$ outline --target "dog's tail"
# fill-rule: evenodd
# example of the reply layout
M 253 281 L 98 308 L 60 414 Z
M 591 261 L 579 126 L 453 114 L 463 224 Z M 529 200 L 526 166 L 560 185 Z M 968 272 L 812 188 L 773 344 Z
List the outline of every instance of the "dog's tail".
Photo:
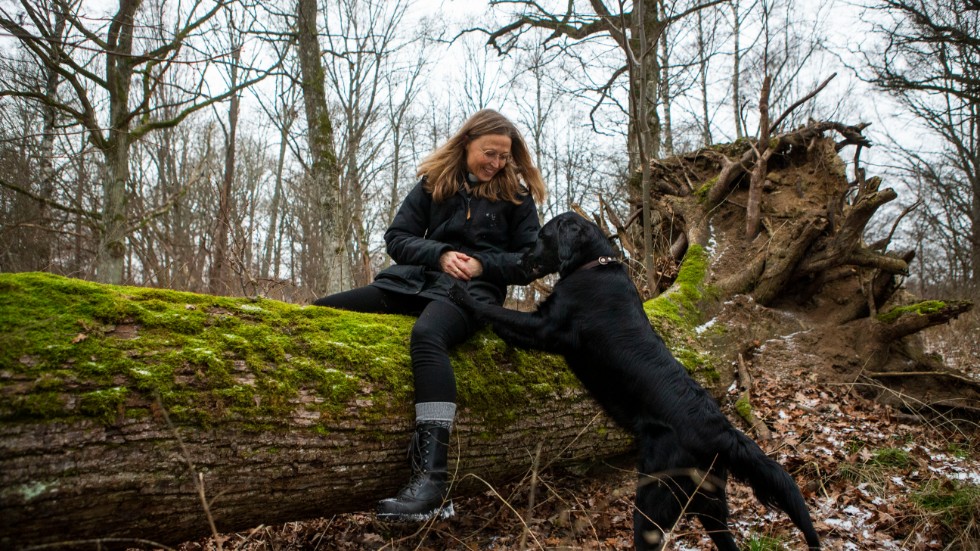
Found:
M 819 538 L 814 528 L 805 502 L 798 486 L 792 477 L 775 461 L 766 455 L 756 443 L 735 428 L 731 429 L 732 440 L 729 445 L 728 464 L 731 474 L 736 478 L 746 482 L 751 486 L 756 496 L 764 505 L 784 511 L 802 532 L 811 551 L 820 549 Z

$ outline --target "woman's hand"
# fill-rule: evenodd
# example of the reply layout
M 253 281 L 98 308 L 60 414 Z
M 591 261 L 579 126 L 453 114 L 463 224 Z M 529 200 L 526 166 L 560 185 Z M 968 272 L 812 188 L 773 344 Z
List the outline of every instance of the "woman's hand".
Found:
M 440 257 L 440 264 L 442 271 L 459 280 L 466 281 L 481 275 L 483 270 L 482 265 L 477 259 L 463 253 L 456 251 L 448 251 Z

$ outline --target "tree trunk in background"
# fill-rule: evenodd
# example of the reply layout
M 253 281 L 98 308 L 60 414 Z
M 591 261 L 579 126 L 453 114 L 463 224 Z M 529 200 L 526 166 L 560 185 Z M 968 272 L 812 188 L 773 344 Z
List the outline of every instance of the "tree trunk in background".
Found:
M 301 85 L 306 113 L 308 146 L 310 151 L 309 184 L 314 209 L 313 213 L 314 221 L 319 229 L 318 235 L 305 237 L 314 240 L 314 259 L 309 260 L 320 265 L 311 267 L 310 272 L 316 274 L 311 281 L 304 281 L 303 285 L 320 295 L 335 293 L 348 288 L 350 271 L 342 212 L 342 199 L 337 178 L 337 158 L 333 140 L 332 122 L 328 111 L 323 67 L 317 28 L 317 0 L 297 0 L 297 38 L 301 75 Z
M 37 193 L 45 201 L 50 201 L 54 198 L 55 182 L 56 176 L 53 165 L 58 110 L 50 106 L 58 101 L 58 89 L 61 78 L 51 67 L 44 67 L 45 77 L 45 85 L 44 96 L 50 104 L 42 105 L 42 135 L 40 151 L 40 188 Z M 49 234 L 44 236 L 33 245 L 34 264 L 37 270 L 49 270 L 51 263 L 52 247 Z M 54 35 L 59 41 L 63 37 L 66 25 L 66 20 L 63 13 L 56 11 L 52 14 L 55 20 Z M 51 229 L 48 214 L 50 207 L 46 202 L 41 202 L 36 216 L 42 221 L 45 235 Z M 53 56 L 57 62 L 59 53 L 55 50 Z
M 662 71 L 657 47 L 666 26 L 659 18 L 660 9 L 658 0 L 644 0 L 641 5 L 635 6 L 633 17 L 637 19 L 634 27 L 630 32 L 633 54 L 637 63 L 643 66 L 635 68 L 637 73 L 629 82 L 631 88 L 629 97 L 631 102 L 644 102 L 640 112 L 638 104 L 633 106 L 632 113 L 645 112 L 645 120 L 640 124 L 634 117 L 630 117 L 630 128 L 628 138 L 628 148 L 630 152 L 630 174 L 642 169 L 640 133 L 646 133 L 647 145 L 647 159 L 655 159 L 660 157 L 662 136 L 661 119 L 659 114 Z M 640 37 L 643 43 L 647 48 L 641 47 Z
M 279 218 L 282 208 L 281 204 L 283 185 L 283 175 L 288 143 L 288 136 L 293 120 L 288 113 L 281 122 L 280 133 L 280 142 L 276 165 L 275 182 L 270 208 L 270 220 L 263 249 L 263 257 L 260 272 L 261 277 L 278 279 L 278 272 L 280 255 L 272 252 L 277 249 L 278 242 L 277 237 L 280 231 L 279 224 Z
M 708 75 L 710 60 L 707 50 L 707 43 L 705 35 L 706 31 L 704 24 L 704 18 L 702 10 L 697 12 L 697 27 L 698 31 L 697 38 L 698 64 L 698 79 L 701 93 L 702 141 L 701 146 L 708 147 L 713 143 L 711 135 L 711 119 L 710 110 L 708 102 L 709 92 Z
M 127 189 L 130 173 L 130 115 L 129 102 L 134 63 L 139 61 L 132 57 L 134 24 L 135 15 L 141 0 L 120 0 L 119 8 L 110 25 L 107 37 L 108 47 L 106 54 L 106 84 L 109 95 L 109 125 L 108 138 L 100 148 L 105 156 L 106 172 L 103 177 L 102 230 L 97 250 L 96 267 L 96 277 L 98 281 L 109 283 L 122 283 L 124 278 L 124 266 L 126 254 L 128 196 Z
M 971 211 L 972 217 L 972 246 L 971 250 L 972 270 L 971 276 L 969 280 L 972 284 L 975 296 L 980 296 L 980 268 L 980 173 L 973 177 L 971 182 L 972 196 L 972 207 Z
M 230 280 L 228 242 L 229 235 L 232 230 L 231 217 L 231 199 L 236 167 L 237 130 L 239 113 L 240 97 L 237 93 L 231 96 L 228 119 L 228 130 L 226 137 L 224 172 L 221 186 L 219 190 L 217 217 L 213 231 L 213 256 L 210 270 L 208 287 L 211 294 L 228 294 L 230 290 Z M 241 52 L 240 44 L 233 50 L 230 77 L 232 87 L 237 85 L 238 68 Z
M 661 74 L 658 79 L 659 88 L 658 95 L 663 114 L 662 121 L 662 128 L 659 133 L 662 146 L 658 148 L 657 159 L 661 156 L 670 156 L 674 154 L 674 145 L 671 108 L 672 99 L 671 92 L 670 65 L 670 47 L 668 43 L 667 25 L 662 23 L 662 31 L 654 37 L 648 39 L 655 39 L 660 54 L 659 67 Z M 658 16 L 656 23 L 667 20 L 666 7 L 665 2 L 659 1 Z M 700 17 L 700 9 L 697 16 Z M 653 108 L 656 109 L 656 103 Z
M 734 42 L 732 56 L 733 56 L 732 67 L 732 102 L 736 139 L 742 139 L 745 134 L 741 109 L 742 102 L 740 98 L 741 94 L 740 90 L 741 54 L 740 46 L 741 28 L 741 21 L 739 17 L 739 0 L 733 0 L 730 5 L 732 10 L 733 24 L 732 32 Z
M 770 129 L 769 114 L 769 101 L 771 78 L 767 73 L 763 81 L 759 105 L 760 113 L 759 138 L 755 146 L 755 165 L 750 175 L 748 194 L 746 200 L 746 214 L 745 237 L 747 241 L 752 240 L 758 234 L 761 221 L 761 205 L 763 189 L 768 171 L 768 161 L 772 153 L 769 148 Z
M 95 284 L 44 274 L 0 274 L 0 359 L 4 371 L 0 386 L 0 544 L 5 549 L 92 538 L 139 538 L 172 545 L 211 534 L 195 481 L 201 481 L 217 530 L 227 532 L 354 511 L 372 510 L 377 500 L 391 495 L 410 477 L 405 452 L 414 418 L 408 341 L 413 320 L 400 316 L 365 315 L 277 302 Z M 593 461 L 629 451 L 631 438 L 611 426 L 558 357 L 510 350 L 488 331 L 460 346 L 453 355 L 461 401 L 450 454 L 454 496 L 471 495 L 527 474 L 533 468 Z M 532 465 L 536 445 L 541 444 L 541 463 Z

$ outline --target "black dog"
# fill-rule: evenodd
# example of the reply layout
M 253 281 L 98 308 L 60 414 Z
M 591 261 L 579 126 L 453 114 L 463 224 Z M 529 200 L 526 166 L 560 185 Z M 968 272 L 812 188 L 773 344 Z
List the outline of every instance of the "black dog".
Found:
M 673 357 L 646 317 L 638 294 L 626 271 L 614 258 L 615 251 L 597 226 L 571 211 L 554 218 L 541 228 L 536 244 L 523 258 L 524 267 L 537 276 L 557 272 L 561 275 L 551 294 L 533 313 L 524 313 L 474 301 L 459 285 L 451 294 L 454 301 L 493 323 L 494 331 L 512 345 L 561 354 L 585 387 L 618 424 L 635 436 L 639 453 L 639 480 L 634 511 L 634 537 L 636 549 L 662 549 L 666 535 L 683 513 L 696 515 L 720 550 L 738 550 L 727 525 L 728 508 L 725 490 L 728 472 L 749 484 L 762 504 L 784 510 L 803 534 L 810 549 L 821 548 L 801 492 L 790 475 L 744 434 L 732 426 L 705 389 L 689 377 L 684 367 Z

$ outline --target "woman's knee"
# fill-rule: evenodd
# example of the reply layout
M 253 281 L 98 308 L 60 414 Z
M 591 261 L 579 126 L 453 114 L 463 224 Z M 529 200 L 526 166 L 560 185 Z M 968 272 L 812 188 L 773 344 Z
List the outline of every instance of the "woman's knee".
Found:
M 452 344 L 449 333 L 441 324 L 429 323 L 419 320 L 417 320 L 412 329 L 410 337 L 410 347 L 413 352 L 420 349 L 435 350 L 446 352 Z
M 461 342 L 473 333 L 473 323 L 453 305 L 435 304 L 428 306 L 412 327 L 411 340 L 413 346 L 417 343 L 423 345 L 435 346 L 446 349 Z

